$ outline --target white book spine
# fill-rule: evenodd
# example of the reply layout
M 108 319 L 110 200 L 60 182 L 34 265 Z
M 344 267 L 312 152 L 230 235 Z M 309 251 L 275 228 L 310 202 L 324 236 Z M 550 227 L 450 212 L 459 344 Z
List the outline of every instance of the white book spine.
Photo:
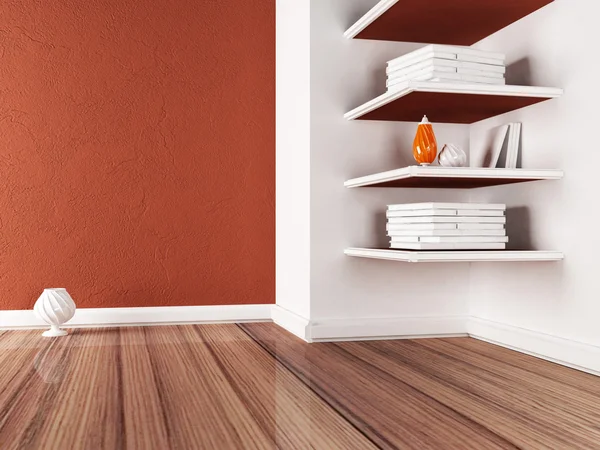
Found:
M 505 168 L 516 168 L 517 164 L 520 140 L 521 124 L 519 123 L 511 123 L 509 130 L 509 141 L 506 160 Z
M 400 242 L 405 242 L 418 243 L 419 241 L 419 237 L 415 236 L 406 236 L 402 237 L 392 237 L 390 241 L 391 242 L 393 243 L 397 241 Z
M 460 69 L 479 70 L 488 73 L 495 73 L 504 75 L 506 71 L 506 67 L 503 65 L 499 65 L 485 64 L 473 62 L 456 60 L 452 62 Z
M 453 209 L 424 209 L 422 210 L 398 210 L 400 211 L 389 210 L 385 213 L 387 217 L 411 217 L 434 216 L 457 216 L 457 210 Z
M 451 60 L 457 60 L 457 52 L 451 52 L 433 51 L 432 47 L 427 46 L 417 50 L 406 54 L 388 61 L 386 66 L 401 68 L 425 60 L 435 58 Z
M 398 243 L 390 244 L 390 248 L 395 249 L 418 250 L 504 250 L 507 244 L 501 243 L 422 243 Z
M 405 224 L 412 223 L 454 223 L 458 224 L 463 223 L 496 223 L 503 224 L 507 221 L 505 217 L 466 217 L 452 216 L 442 217 L 433 216 L 429 217 L 400 217 L 388 218 L 389 223 Z
M 465 61 L 460 61 L 456 58 L 446 59 L 435 57 L 431 53 L 428 58 L 423 58 L 416 61 L 418 62 L 409 61 L 410 64 L 401 66 L 388 66 L 385 73 L 389 76 L 401 75 L 401 72 L 409 73 L 410 72 L 422 69 L 429 66 L 453 68 L 458 72 L 461 70 L 471 70 L 484 72 L 502 76 L 506 73 L 506 69 L 504 65 L 497 65 L 487 64 Z
M 406 81 L 415 79 L 427 75 L 432 72 L 440 74 L 442 73 L 448 76 L 458 76 L 458 69 L 450 67 L 437 66 L 431 65 L 426 65 L 416 70 L 402 71 L 394 72 L 393 74 L 389 74 L 386 81 L 387 85 L 395 84 Z
M 457 216 L 470 216 L 491 217 L 495 217 L 504 216 L 504 210 L 475 210 L 461 209 L 457 211 Z
M 388 210 L 409 210 L 432 209 L 464 209 L 487 210 L 500 210 L 504 211 L 506 208 L 506 204 L 486 203 L 462 203 L 427 202 L 423 203 L 392 204 L 387 205 Z
M 489 60 L 504 65 L 505 58 L 505 54 L 497 52 L 492 52 L 474 49 L 470 47 L 443 45 L 432 44 L 423 47 L 419 49 L 396 58 L 392 60 L 388 61 L 388 65 L 401 65 L 405 64 L 409 61 L 415 59 L 422 58 L 427 55 L 432 54 L 445 55 L 447 59 L 457 59 L 457 55 L 466 58 L 480 58 Z
M 490 223 L 457 223 L 457 229 L 462 230 L 504 230 L 504 224 Z
M 476 84 L 505 85 L 505 78 L 494 78 L 473 76 L 451 73 L 425 70 L 414 74 L 394 79 L 389 79 L 385 82 L 389 92 L 402 87 L 404 82 L 411 81 L 430 81 L 439 82 Z
M 463 68 L 458 67 L 456 70 L 457 73 L 463 75 L 481 76 L 482 77 L 493 78 L 504 79 L 504 74 L 495 72 L 479 70 L 475 69 Z
M 418 63 L 407 66 L 406 67 L 394 70 L 387 68 L 386 71 L 388 79 L 407 75 L 411 73 L 426 69 L 434 70 L 436 68 L 441 71 L 458 72 L 458 61 L 448 60 L 433 58 L 430 59 L 421 61 Z
M 479 57 L 483 57 L 505 61 L 505 54 L 500 52 L 496 52 L 484 50 L 476 49 L 466 46 L 448 45 L 436 44 L 432 44 L 433 51 L 437 51 L 454 52 L 461 55 L 470 55 Z
M 435 224 L 433 223 L 411 224 L 395 224 L 387 223 L 385 228 L 389 231 L 402 230 L 408 230 L 412 231 L 419 230 L 454 230 L 458 229 L 457 224 L 447 223 L 439 223 Z
M 440 59 L 450 61 L 455 61 L 464 63 L 479 64 L 497 67 L 504 67 L 504 61 L 483 57 L 479 57 L 468 55 L 462 55 L 454 53 L 435 52 L 419 55 L 417 55 L 407 59 L 401 63 L 388 61 L 388 71 L 391 72 L 403 69 L 415 64 L 418 64 L 431 59 Z
M 440 75 L 440 72 L 436 72 L 431 68 L 425 68 L 427 69 L 420 70 L 401 77 L 396 77 L 392 79 L 388 78 L 386 81 L 386 85 L 388 88 L 411 80 L 427 81 L 433 78 L 435 74 Z M 447 74 L 448 77 L 452 77 L 454 75 L 459 76 L 456 74 Z
M 492 65 L 499 66 L 504 66 L 504 60 L 497 59 L 485 57 L 480 57 L 468 55 L 458 54 L 456 59 L 460 61 L 476 63 Z
M 450 229 L 448 230 L 388 230 L 386 234 L 390 237 L 411 236 L 421 237 L 430 236 L 505 236 L 505 229 L 489 230 L 468 230 Z
M 496 85 L 505 85 L 506 83 L 505 78 L 494 78 L 474 76 L 467 75 L 453 74 L 449 77 L 442 73 L 434 72 L 434 76 L 426 80 L 418 80 L 421 81 L 450 82 L 468 83 Z
M 508 237 L 504 236 L 486 236 L 462 236 L 446 237 L 435 236 L 431 237 L 420 237 L 419 240 L 420 242 L 431 243 L 504 243 L 508 242 Z

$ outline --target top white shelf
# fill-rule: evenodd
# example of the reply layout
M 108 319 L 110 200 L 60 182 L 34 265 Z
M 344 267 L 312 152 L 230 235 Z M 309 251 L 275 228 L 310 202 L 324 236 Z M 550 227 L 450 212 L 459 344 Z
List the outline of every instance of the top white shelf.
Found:
M 349 120 L 371 120 L 419 122 L 425 113 L 432 122 L 469 124 L 561 96 L 564 92 L 560 88 L 502 85 L 468 84 L 415 81 L 409 81 L 398 85 L 397 90 L 385 93 L 345 114 L 344 117 Z
M 343 34 L 346 38 L 364 39 L 458 45 L 471 45 L 554 1 L 552 0 L 430 0 L 381 0 Z

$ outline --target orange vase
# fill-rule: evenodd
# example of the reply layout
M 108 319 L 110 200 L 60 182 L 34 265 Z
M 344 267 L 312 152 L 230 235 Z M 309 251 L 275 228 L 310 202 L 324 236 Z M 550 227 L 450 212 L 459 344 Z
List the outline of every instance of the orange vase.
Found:
M 437 144 L 432 125 L 428 120 L 426 115 L 424 116 L 422 121 L 418 126 L 417 132 L 413 144 L 413 155 L 416 161 L 421 165 L 428 165 L 434 162 L 437 154 Z

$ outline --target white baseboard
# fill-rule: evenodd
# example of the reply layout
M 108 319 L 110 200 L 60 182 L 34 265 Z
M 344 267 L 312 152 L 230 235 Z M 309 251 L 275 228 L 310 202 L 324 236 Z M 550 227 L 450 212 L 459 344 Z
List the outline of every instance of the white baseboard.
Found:
M 181 324 L 257 321 L 272 321 L 307 342 L 352 340 L 418 338 L 434 337 L 469 336 L 580 370 L 600 376 L 600 347 L 475 317 L 457 316 L 379 318 L 355 319 L 326 319 L 312 322 L 276 305 L 233 305 L 123 308 L 78 308 L 74 317 L 65 327 L 92 327 Z M 30 310 L 0 311 L 0 329 L 41 328 L 48 327 Z
M 436 317 L 408 317 L 386 318 L 346 319 L 319 320 L 310 323 L 310 335 L 313 342 L 350 340 L 388 339 L 436 337 L 467 336 L 466 323 L 468 319 L 464 316 L 438 316 Z
M 289 332 L 306 341 L 311 343 L 310 328 L 309 320 L 293 313 L 292 312 L 277 305 L 273 305 L 271 313 L 271 317 L 274 322 Z
M 467 325 L 468 334 L 472 337 L 528 354 L 553 362 L 600 376 L 600 347 L 534 331 L 495 322 L 475 317 L 470 317 Z
M 225 305 L 203 306 L 151 307 L 117 308 L 85 308 L 77 309 L 74 317 L 65 326 L 66 328 L 77 327 L 95 327 L 116 326 L 155 325 L 232 322 L 257 321 L 270 321 L 272 305 L 267 304 L 263 305 Z M 47 327 L 47 325 L 36 316 L 32 310 L 11 310 L 7 311 L 0 311 L 0 329 L 37 328 Z

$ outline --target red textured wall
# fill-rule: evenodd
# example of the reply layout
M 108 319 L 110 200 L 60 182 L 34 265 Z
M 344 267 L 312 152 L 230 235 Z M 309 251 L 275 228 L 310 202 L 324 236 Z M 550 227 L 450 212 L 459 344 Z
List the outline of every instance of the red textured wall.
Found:
M 274 219 L 275 163 L 275 0 L 9 0 L 0 2 L 0 309 L 30 309 L 44 287 L 66 287 L 80 307 L 102 307 L 270 303 L 274 302 L 275 241 Z

